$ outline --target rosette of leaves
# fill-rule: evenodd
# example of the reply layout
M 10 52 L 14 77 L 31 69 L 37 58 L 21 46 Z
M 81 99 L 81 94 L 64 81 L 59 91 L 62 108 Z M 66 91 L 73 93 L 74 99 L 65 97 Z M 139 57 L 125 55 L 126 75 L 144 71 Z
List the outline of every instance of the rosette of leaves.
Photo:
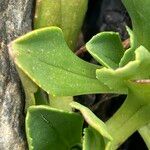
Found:
M 150 51 L 150 45 L 149 41 L 150 37 L 150 27 L 149 23 L 150 17 L 150 12 L 148 7 L 150 4 L 150 0 L 123 0 L 124 3 L 131 17 L 133 26 L 133 32 L 128 28 L 129 33 L 130 35 L 131 47 L 125 51 L 122 46 L 121 41 L 117 33 L 111 32 L 107 32 L 101 33 L 93 37 L 86 45 L 88 51 L 101 65 L 95 65 L 84 61 L 77 57 L 68 47 L 64 39 L 62 31 L 56 27 L 50 27 L 37 30 L 27 34 L 11 43 L 10 53 L 16 65 L 35 83 L 49 94 L 56 96 L 70 96 L 93 93 L 112 93 L 127 94 L 127 97 L 124 103 L 114 116 L 104 123 L 99 119 L 88 109 L 77 103 L 71 103 L 71 107 L 80 110 L 85 120 L 90 125 L 84 131 L 84 136 L 82 140 L 81 135 L 81 130 L 83 126 L 83 121 L 81 116 L 74 113 L 67 112 L 54 109 L 49 106 L 33 106 L 29 108 L 26 120 L 26 128 L 28 141 L 30 149 L 52 149 L 57 150 L 61 148 L 65 150 L 70 149 L 81 149 L 80 144 L 83 143 L 83 150 L 112 149 L 110 150 L 116 149 L 133 133 L 137 130 L 139 130 L 145 141 L 150 148 L 149 135 L 143 131 L 149 130 L 147 124 L 150 123 Z

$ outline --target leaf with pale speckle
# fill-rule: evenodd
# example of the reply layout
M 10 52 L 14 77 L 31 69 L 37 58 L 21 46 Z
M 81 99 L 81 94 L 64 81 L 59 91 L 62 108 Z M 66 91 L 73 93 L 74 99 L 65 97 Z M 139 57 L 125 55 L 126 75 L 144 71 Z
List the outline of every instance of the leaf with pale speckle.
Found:
M 30 79 L 47 92 L 53 95 L 60 96 L 68 96 L 85 94 L 90 93 L 105 93 L 112 92 L 108 87 L 96 79 L 96 69 L 100 69 L 101 67 L 84 61 L 77 57 L 68 47 L 64 39 L 61 29 L 54 27 L 45 28 L 33 31 L 29 33 L 24 36 L 19 38 L 11 43 L 11 47 L 10 52 L 15 63 L 25 74 L 29 76 Z

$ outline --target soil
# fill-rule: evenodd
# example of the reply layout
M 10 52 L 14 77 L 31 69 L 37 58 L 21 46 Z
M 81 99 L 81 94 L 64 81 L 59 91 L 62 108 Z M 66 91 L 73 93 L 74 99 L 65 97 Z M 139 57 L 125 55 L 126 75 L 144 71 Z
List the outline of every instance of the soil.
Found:
M 130 18 L 126 10 L 121 1 L 122 0 L 89 0 L 88 11 L 87 11 L 85 20 L 83 26 L 82 33 L 83 31 L 83 36 L 81 36 L 78 43 L 83 44 L 83 40 L 86 43 L 92 36 L 100 32 L 105 31 L 112 31 L 119 32 L 122 41 L 125 41 L 125 44 L 129 45 L 129 36 L 126 30 L 126 25 L 132 28 L 132 26 Z M 98 117 L 104 121 L 108 119 L 114 114 L 124 101 L 126 97 L 126 95 L 99 94 L 94 94 L 90 95 L 84 95 L 75 97 L 75 100 L 85 105 L 91 109 Z M 119 149 L 120 150 L 147 150 L 147 148 L 143 140 L 140 136 L 138 132 L 137 132 L 131 136 Z M 97 63 L 85 50 L 83 46 L 77 53 L 78 56 L 85 60 L 94 63 L 98 64 Z

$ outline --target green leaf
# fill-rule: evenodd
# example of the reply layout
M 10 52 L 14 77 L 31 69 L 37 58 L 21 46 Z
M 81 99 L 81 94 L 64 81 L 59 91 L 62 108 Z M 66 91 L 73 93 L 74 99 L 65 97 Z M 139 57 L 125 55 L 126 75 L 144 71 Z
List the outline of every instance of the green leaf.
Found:
M 150 39 L 150 30 L 149 26 L 150 14 L 149 7 L 147 6 L 150 6 L 150 1 L 148 0 L 124 0 L 122 1 L 126 8 L 130 16 L 132 21 L 132 25 L 133 31 L 129 30 L 128 31 L 130 35 L 131 45 L 132 43 L 131 48 L 128 49 L 125 53 L 125 54 L 120 63 L 120 66 L 122 66 L 126 65 L 129 61 L 134 60 L 134 51 L 141 45 L 145 47 L 149 52 L 150 50 L 150 43 L 148 39 Z
M 97 73 L 97 78 L 102 82 L 115 91 L 115 90 L 121 93 L 126 93 L 128 92 L 128 88 L 126 84 L 127 81 L 129 80 L 144 79 L 148 79 L 150 76 L 150 55 L 149 51 L 142 46 L 138 47 L 135 52 L 135 57 L 136 57 L 134 61 L 130 61 L 128 64 L 123 67 L 119 68 L 115 70 L 106 68 L 98 69 L 97 68 L 96 75 Z
M 150 1 L 148 0 L 123 0 L 123 3 L 127 9 L 128 12 L 131 18 L 132 22 L 134 38 L 134 42 L 135 48 L 140 47 L 138 46 L 142 45 L 147 49 L 150 51 L 150 43 L 148 39 L 150 39 L 150 30 L 149 26 L 150 14 L 149 7 L 147 6 L 150 6 Z
M 98 133 L 100 132 L 96 132 L 98 131 L 90 127 L 87 128 L 85 128 L 84 131 L 83 147 L 83 150 L 92 150 L 94 147 L 94 150 L 105 150 L 105 143 L 103 137 Z
M 45 27 L 52 26 L 56 26 L 60 27 L 63 31 L 65 39 L 67 42 L 67 43 L 72 50 L 75 50 L 77 42 L 77 41 L 80 31 L 84 18 L 87 8 L 88 0 L 57 0 L 57 3 L 56 0 L 36 0 L 36 7 L 34 23 L 34 27 L 35 29 Z
M 102 32 L 104 33 L 100 33 L 93 37 L 86 45 L 86 47 L 89 53 L 100 63 L 105 66 L 109 68 L 115 69 L 119 67 L 119 63 L 124 53 L 124 51 L 123 46 L 119 37 L 118 33 L 110 32 Z
M 124 66 L 131 61 L 133 61 L 135 58 L 135 51 L 136 49 L 134 45 L 134 38 L 135 40 L 133 32 L 129 27 L 126 27 L 127 30 L 130 37 L 130 48 L 125 51 L 123 56 L 120 61 L 119 66 L 119 67 L 123 67 Z
M 72 102 L 70 105 L 74 108 L 80 111 L 82 114 L 85 120 L 89 125 L 89 126 L 86 130 L 85 128 L 85 133 L 83 145 L 83 150 L 90 150 L 90 148 L 93 148 L 93 145 L 99 149 L 103 148 L 102 150 L 109 147 L 110 143 L 112 140 L 112 138 L 108 131 L 107 127 L 104 122 L 103 122 L 98 118 L 95 116 L 93 112 L 86 107 L 76 102 Z
M 42 106 L 33 106 L 29 107 L 27 114 L 26 121 L 26 128 L 27 138 L 30 150 L 47 150 L 51 149 L 56 150 L 70 150 L 81 142 L 82 132 L 83 120 L 82 116 L 75 113 L 67 112 L 48 107 L 49 106 L 44 106 L 40 105 Z
M 16 64 L 25 74 L 29 76 L 30 79 L 34 82 L 40 87 L 52 95 L 63 96 L 68 96 L 85 94 L 90 93 L 101 93 L 112 92 L 109 88 L 96 79 L 95 70 L 101 67 L 84 61 L 79 58 L 69 49 L 64 40 L 63 35 L 61 29 L 54 27 L 48 27 L 50 28 L 45 28 L 33 31 L 18 39 L 11 43 L 10 53 Z

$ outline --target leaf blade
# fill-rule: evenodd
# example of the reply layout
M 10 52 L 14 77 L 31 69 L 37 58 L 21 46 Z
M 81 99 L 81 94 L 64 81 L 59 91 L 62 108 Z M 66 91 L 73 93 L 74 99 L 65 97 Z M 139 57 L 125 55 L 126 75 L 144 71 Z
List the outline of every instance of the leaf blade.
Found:
M 32 150 L 44 150 L 42 149 L 49 150 L 52 146 L 54 150 L 56 150 L 60 149 L 65 150 L 72 147 L 73 146 L 80 143 L 81 141 L 82 132 L 83 118 L 79 115 L 78 114 L 69 112 L 61 111 L 57 109 L 51 108 L 48 106 L 44 106 L 40 105 L 42 106 L 33 106 L 29 107 L 27 114 L 26 121 L 26 130 L 29 147 Z M 74 133 L 74 136 L 72 136 L 72 133 Z
M 83 150 L 88 150 L 94 145 L 96 146 L 93 146 L 98 148 L 98 149 L 102 148 L 102 150 L 105 149 L 109 149 L 110 144 L 112 140 L 113 140 L 105 123 L 95 116 L 93 112 L 86 107 L 76 102 L 72 102 L 71 104 L 70 102 L 71 107 L 80 111 L 83 116 L 85 120 L 89 125 L 90 126 L 86 129 L 85 130 L 84 140 L 83 145 Z M 92 136 L 89 136 L 90 135 Z
M 53 95 L 62 96 L 68 96 L 84 94 L 91 93 L 108 92 L 112 92 L 109 88 L 101 83 L 96 79 L 95 74 L 96 69 L 101 67 L 86 62 L 80 59 L 76 56 L 71 51 L 67 46 L 64 40 L 63 35 L 61 29 L 54 27 L 51 27 L 42 29 L 33 31 L 22 37 L 13 42 L 11 46 L 11 50 L 12 56 L 17 66 L 29 76 L 38 86 L 42 88 L 47 92 Z
M 86 45 L 86 47 L 89 53 L 100 63 L 105 66 L 109 68 L 111 68 L 115 69 L 119 67 L 119 63 L 124 53 L 124 51 L 123 46 L 119 37 L 118 33 L 112 32 L 102 32 L 104 33 L 100 33 L 93 37 Z

